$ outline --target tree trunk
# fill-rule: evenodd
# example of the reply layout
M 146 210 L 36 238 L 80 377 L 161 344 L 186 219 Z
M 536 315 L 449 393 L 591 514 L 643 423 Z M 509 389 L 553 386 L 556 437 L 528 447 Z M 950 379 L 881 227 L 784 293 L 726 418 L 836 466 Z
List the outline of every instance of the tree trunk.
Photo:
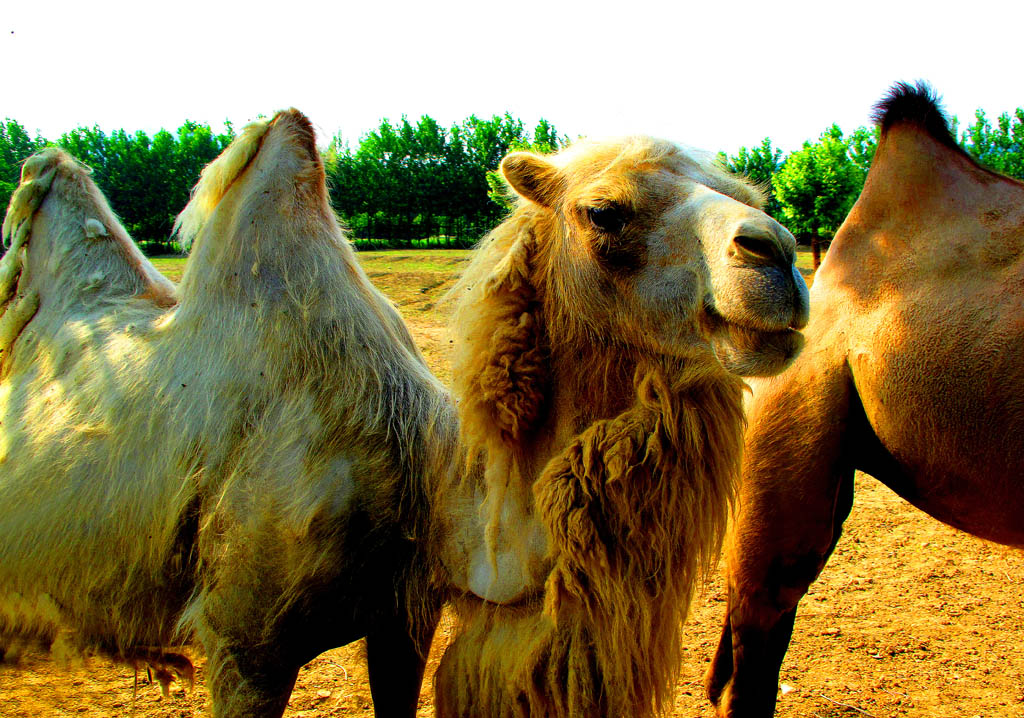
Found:
M 811 246 L 813 258 L 813 267 L 816 272 L 819 267 L 821 258 L 820 255 L 820 240 L 818 234 L 814 233 L 811 238 Z

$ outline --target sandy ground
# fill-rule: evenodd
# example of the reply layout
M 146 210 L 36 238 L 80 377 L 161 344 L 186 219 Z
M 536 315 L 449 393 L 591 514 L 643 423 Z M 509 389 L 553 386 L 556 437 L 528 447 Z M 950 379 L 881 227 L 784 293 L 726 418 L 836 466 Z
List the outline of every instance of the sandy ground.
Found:
M 835 718 L 850 716 L 956 718 L 1001 716 L 1024 718 L 1024 553 L 984 542 L 938 523 L 896 497 L 870 477 L 858 475 L 856 504 L 832 561 L 802 603 L 792 643 L 781 674 L 782 689 L 777 716 Z M 133 699 L 134 670 L 97 659 L 67 669 L 42 656 L 28 655 L 16 666 L 0 665 L 0 716 L 7 717 L 124 715 L 167 718 L 204 716 L 206 697 L 202 684 L 203 663 L 197 659 L 199 681 L 190 693 L 174 685 L 170 699 L 162 698 L 158 688 L 141 680 Z M 324 654 L 303 668 L 286 716 L 340 716 L 373 715 L 361 644 L 357 643 Z M 721 581 L 714 581 L 698 599 L 682 637 L 685 659 L 670 717 L 714 716 L 701 691 L 702 674 L 712 656 L 725 604 Z M 431 676 L 451 630 L 448 622 L 441 625 L 432 651 L 418 716 L 432 717 Z
M 971 537 L 939 523 L 914 509 L 869 477 L 858 474 L 855 506 L 832 560 L 802 603 L 781 678 L 779 717 L 852 718 L 856 716 L 941 718 L 1024 717 L 1024 554 Z M 95 659 L 68 665 L 31 653 L 14 664 L 0 664 L 0 718 L 55 716 L 178 718 L 207 715 L 202 655 L 195 655 L 198 681 L 189 692 L 174 684 L 169 699 L 130 668 Z M 325 653 L 303 668 L 285 716 L 340 716 L 373 715 L 361 642 Z M 682 635 L 684 666 L 668 716 L 694 718 L 714 716 L 702 692 L 702 676 L 713 654 L 725 605 L 721 580 L 714 580 L 698 598 Z M 437 296 L 448 286 L 429 273 L 408 273 L 385 281 L 383 273 L 375 278 L 399 304 L 429 361 L 445 379 L 447 339 L 433 309 Z M 418 716 L 433 716 L 431 677 L 452 629 L 449 621 L 443 621 L 433 645 Z

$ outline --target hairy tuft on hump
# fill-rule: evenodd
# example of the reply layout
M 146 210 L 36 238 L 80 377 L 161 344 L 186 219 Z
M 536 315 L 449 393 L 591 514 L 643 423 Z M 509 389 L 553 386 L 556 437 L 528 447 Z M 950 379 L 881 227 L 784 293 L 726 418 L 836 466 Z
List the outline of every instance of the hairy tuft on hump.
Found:
M 903 82 L 896 83 L 884 98 L 875 106 L 872 119 L 884 135 L 894 127 L 900 125 L 911 125 L 921 129 L 938 142 L 952 148 L 962 151 L 951 132 L 945 115 L 940 105 L 941 99 L 924 81 L 919 81 L 913 85 Z
M 322 170 L 315 143 L 315 131 L 311 123 L 300 111 L 293 109 L 278 111 L 272 119 L 256 121 L 248 124 L 221 155 L 203 170 L 189 202 L 176 220 L 173 231 L 184 249 L 189 250 L 208 219 L 231 186 L 241 175 L 257 155 L 268 132 L 275 126 L 287 128 L 289 135 L 307 151 L 315 165 Z
M 92 171 L 59 148 L 51 147 L 43 150 L 26 160 L 22 168 L 20 184 L 12 195 L 7 213 L 2 226 L 2 235 L 4 244 L 20 244 L 28 234 L 31 218 L 42 202 L 50 188 L 59 166 L 64 164 L 88 174 Z
M 269 120 L 259 120 L 246 125 L 240 134 L 219 157 L 203 169 L 199 181 L 193 190 L 191 199 L 185 208 L 176 219 L 173 230 L 185 252 L 189 249 L 208 218 L 234 181 L 244 170 L 260 148 L 262 140 L 273 122 Z
M 879 127 L 883 138 L 893 127 L 904 126 L 915 128 L 936 142 L 952 151 L 985 173 L 1016 183 L 1020 181 L 987 166 L 969 153 L 957 140 L 950 130 L 949 123 L 941 105 L 941 99 L 924 81 L 918 81 L 913 85 L 903 82 L 896 83 L 886 96 L 875 107 L 871 118 Z

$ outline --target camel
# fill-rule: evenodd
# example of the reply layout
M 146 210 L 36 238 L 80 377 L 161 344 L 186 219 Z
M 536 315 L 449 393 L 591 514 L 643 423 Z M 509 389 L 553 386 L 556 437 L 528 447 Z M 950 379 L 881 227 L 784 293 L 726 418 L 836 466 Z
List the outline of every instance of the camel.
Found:
M 36 642 L 105 655 L 189 677 L 181 653 L 196 638 L 207 656 L 207 682 L 214 716 L 281 716 L 301 665 L 323 651 L 364 637 L 377 716 L 414 715 L 426 650 L 447 591 L 428 494 L 435 479 L 454 467 L 458 423 L 449 394 L 430 373 L 397 312 L 363 274 L 328 205 L 324 173 L 309 121 L 295 110 L 250 125 L 204 173 L 190 204 L 179 219 L 179 235 L 195 241 L 180 287 L 167 282 L 136 249 L 83 167 L 56 148 L 27 160 L 3 230 L 13 243 L 2 261 L 3 331 L 0 359 L 0 645 Z
M 882 135 L 863 191 L 837 234 L 812 286 L 812 312 L 804 353 L 778 378 L 753 381 L 737 523 L 727 544 L 728 610 L 721 640 L 706 679 L 707 693 L 721 716 L 773 716 L 779 670 L 792 633 L 798 602 L 824 567 L 853 503 L 854 471 L 864 471 L 925 512 L 954 527 L 1005 545 L 1024 546 L 1024 484 L 1019 480 L 1024 458 L 1024 416 L 1017 390 L 1024 381 L 1022 306 L 1024 302 L 1024 184 L 981 167 L 957 145 L 929 87 L 897 84 L 875 110 Z
M 760 210 L 761 197 L 753 187 L 671 144 L 646 137 L 579 144 L 553 157 L 517 152 L 502 161 L 502 173 L 520 198 L 519 208 L 483 241 L 471 265 L 455 289 L 453 378 L 467 463 L 483 465 L 484 509 L 490 511 L 486 545 L 502 548 L 504 582 L 464 578 L 489 604 L 472 599 L 457 603 L 462 623 L 434 678 L 438 718 L 477 716 L 648 716 L 665 704 L 679 668 L 679 631 L 695 587 L 718 554 L 737 477 L 742 428 L 742 375 L 770 375 L 782 370 L 801 348 L 808 307 L 806 286 L 795 268 L 793 236 Z M 483 556 L 462 566 L 484 566 Z
M 468 628 L 445 662 L 444 696 L 472 701 L 482 688 L 464 668 L 481 615 L 503 626 L 508 616 L 527 612 L 541 644 L 566 648 L 544 658 L 553 676 L 589 659 L 588 645 L 564 642 L 565 629 L 601 641 L 600 662 L 632 619 L 616 609 L 637 610 L 658 651 L 643 659 L 637 639 L 614 660 L 639 660 L 624 686 L 607 662 L 592 674 L 611 698 L 587 702 L 580 683 L 537 698 L 597 715 L 614 706 L 662 701 L 676 657 L 670 645 L 696 579 L 719 545 L 738 467 L 741 375 L 777 373 L 800 351 L 808 291 L 793 266 L 793 237 L 757 209 L 757 191 L 669 145 L 644 139 L 577 149 L 556 160 L 513 154 L 502 166 L 525 205 L 485 242 L 460 288 L 457 388 L 452 395 L 431 375 L 395 308 L 368 282 L 328 205 L 324 174 L 309 121 L 294 109 L 252 125 L 205 171 L 176 229 L 193 248 L 180 287 L 167 282 L 136 249 L 83 167 L 56 148 L 29 159 L 3 227 L 12 244 L 0 264 L 0 587 L 0 646 L 29 641 L 100 653 L 189 679 L 186 651 L 196 642 L 207 656 L 207 682 L 214 716 L 281 716 L 300 666 L 322 651 L 365 636 L 375 714 L 413 717 L 428 647 L 442 605 L 456 595 Z

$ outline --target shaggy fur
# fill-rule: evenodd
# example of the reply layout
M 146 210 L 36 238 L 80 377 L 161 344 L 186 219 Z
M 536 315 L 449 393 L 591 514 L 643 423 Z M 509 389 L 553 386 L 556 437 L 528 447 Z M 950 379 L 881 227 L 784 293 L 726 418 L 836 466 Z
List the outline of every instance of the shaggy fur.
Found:
M 921 129 L 943 145 L 966 154 L 952 135 L 941 107 L 939 98 L 932 89 L 923 83 L 918 83 L 914 86 L 901 82 L 893 86 L 887 95 L 875 106 L 872 118 L 883 134 L 888 132 L 895 126 L 902 124 L 912 125 Z
M 631 396 L 628 388 L 637 359 L 653 353 L 642 336 L 622 336 L 624 332 L 643 333 L 643 319 L 617 315 L 632 307 L 615 307 L 602 292 L 610 282 L 593 260 L 601 237 L 587 238 L 576 245 L 560 239 L 560 234 L 581 234 L 578 224 L 585 221 L 571 202 L 592 206 L 614 201 L 628 206 L 640 225 L 656 223 L 674 200 L 646 196 L 644 183 L 636 181 L 635 174 L 663 168 L 738 201 L 745 211 L 762 206 L 763 198 L 756 189 L 712 163 L 695 157 L 666 142 L 640 137 L 605 143 L 581 142 L 559 155 L 546 158 L 551 164 L 535 174 L 550 172 L 549 187 L 538 182 L 537 194 L 549 193 L 556 197 L 552 209 L 524 199 L 519 209 L 481 244 L 473 261 L 452 292 L 458 303 L 451 323 L 456 344 L 453 375 L 468 460 L 487 456 L 485 478 L 489 490 L 508 491 L 537 474 L 548 456 L 537 457 L 536 430 L 548 420 L 553 357 L 549 342 L 558 341 L 557 354 L 576 363 L 561 381 L 581 379 L 582 423 L 624 408 Z M 678 317 L 668 315 L 664 320 L 683 325 L 684 332 L 701 333 L 692 316 Z M 504 167 L 522 161 L 512 154 Z M 799 298 L 788 297 L 782 308 Z
M 713 366 L 670 365 L 637 369 L 636 404 L 612 419 L 595 422 L 547 466 L 533 488 L 537 510 L 547 530 L 554 565 L 545 586 L 544 603 L 511 608 L 468 607 L 465 630 L 446 654 L 436 679 L 438 716 L 549 716 L 646 716 L 666 705 L 679 667 L 679 628 L 688 610 L 693 590 L 717 555 L 738 470 L 742 423 L 739 379 Z
M 503 162 L 503 174 L 524 199 L 517 211 L 484 241 L 469 269 L 454 290 L 459 303 L 452 319 L 456 342 L 454 381 L 469 469 L 482 465 L 488 515 L 487 544 L 499 574 L 506 553 L 519 555 L 526 585 L 517 604 L 496 607 L 466 599 L 458 604 L 463 623 L 435 678 L 438 716 L 647 716 L 665 704 L 679 665 L 678 631 L 697 583 L 718 552 L 734 490 L 742 429 L 741 381 L 722 367 L 712 347 L 719 309 L 751 336 L 800 325 L 804 296 L 792 272 L 791 236 L 746 202 L 757 203 L 758 194 L 742 182 L 664 142 L 633 138 L 609 143 L 583 143 L 556 157 L 513 154 Z M 745 284 L 770 266 L 717 263 L 739 231 L 763 238 L 780 262 L 753 293 Z M 611 208 L 623 218 L 621 225 L 594 222 L 594 208 Z M 546 541 L 542 556 L 531 542 L 533 523 L 541 524 Z M 777 288 L 780 302 L 764 301 Z
M 919 82 L 913 85 L 901 82 L 895 84 L 881 101 L 876 104 L 872 117 L 883 135 L 888 134 L 897 126 L 905 126 L 917 129 L 980 170 L 1000 178 L 1015 181 L 977 162 L 956 139 L 948 123 L 939 97 L 935 91 L 924 82 Z
M 438 528 L 428 499 L 456 461 L 457 421 L 450 398 L 428 370 L 394 308 L 369 284 L 331 213 L 312 127 L 294 110 L 249 127 L 206 172 L 178 226 L 196 242 L 178 292 L 138 253 L 83 168 L 57 149 L 28 161 L 4 228 L 15 241 L 0 265 L 4 287 L 4 375 L 0 395 L 0 646 L 32 639 L 188 673 L 176 654 L 196 636 L 207 653 L 207 679 L 215 715 L 280 715 L 299 667 L 319 652 L 368 634 L 371 655 L 394 647 L 411 657 L 409 668 L 370 667 L 373 691 L 413 712 L 420 678 L 414 656 L 426 650 L 447 585 L 434 545 Z M 23 302 L 37 296 L 37 312 Z
M 31 161 L 7 224 L 16 245 L 0 263 L 5 371 L 0 394 L 0 642 L 34 639 L 89 650 L 190 675 L 177 647 L 197 637 L 207 654 L 207 680 L 215 715 L 281 715 L 300 666 L 319 652 L 366 635 L 375 708 L 380 714 L 413 715 L 426 648 L 449 587 L 498 593 L 518 606 L 491 608 L 464 598 L 466 623 L 438 673 L 439 715 L 647 715 L 664 701 L 678 663 L 677 630 L 699 575 L 716 554 L 733 488 L 740 417 L 740 381 L 724 370 L 712 347 L 742 338 L 726 355 L 765 374 L 780 369 L 798 349 L 806 290 L 792 268 L 792 237 L 752 206 L 756 192 L 670 145 L 641 138 L 574 149 L 553 162 L 522 153 L 506 159 L 504 173 L 528 202 L 486 241 L 458 290 L 456 375 L 463 448 L 452 400 L 427 370 L 397 312 L 370 286 L 333 219 L 311 125 L 293 110 L 249 127 L 204 175 L 177 227 L 195 247 L 177 291 L 140 256 L 81 167 L 58 151 Z M 608 206 L 622 212 L 622 227 L 602 229 L 592 218 Z

